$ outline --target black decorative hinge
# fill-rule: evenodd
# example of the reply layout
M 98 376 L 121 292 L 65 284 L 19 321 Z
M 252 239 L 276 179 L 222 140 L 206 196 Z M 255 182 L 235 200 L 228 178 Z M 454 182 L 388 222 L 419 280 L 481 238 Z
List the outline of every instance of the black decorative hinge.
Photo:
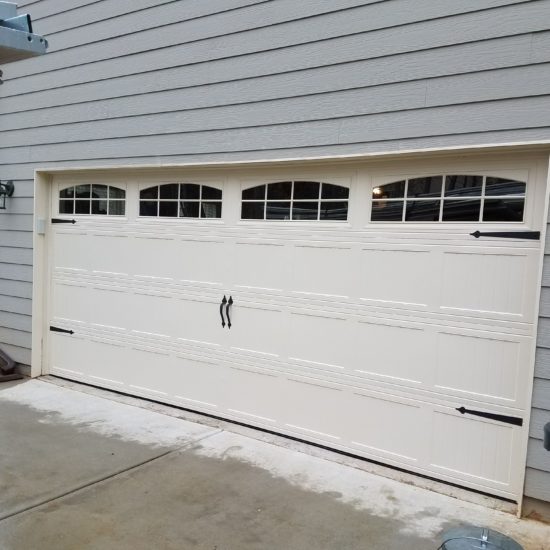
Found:
M 61 328 L 53 326 L 51 326 L 49 327 L 50 331 L 55 332 L 61 333 L 74 334 L 74 331 Z
M 521 426 L 523 425 L 523 419 L 518 417 L 509 416 L 486 412 L 467 409 L 464 407 L 456 408 L 456 410 L 462 414 L 468 414 L 498 421 L 514 425 Z
M 73 219 L 66 219 L 56 218 L 52 218 L 51 221 L 52 224 L 75 224 L 77 220 Z
M 469 234 L 475 238 L 484 237 L 509 238 L 521 239 L 536 240 L 540 240 L 540 231 L 522 231 L 500 232 L 484 232 L 476 231 Z

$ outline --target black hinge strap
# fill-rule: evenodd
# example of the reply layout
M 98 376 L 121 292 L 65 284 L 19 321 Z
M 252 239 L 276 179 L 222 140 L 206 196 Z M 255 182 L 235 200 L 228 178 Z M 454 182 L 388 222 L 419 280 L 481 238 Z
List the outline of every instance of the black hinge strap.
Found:
M 68 219 L 52 218 L 51 221 L 52 224 L 75 224 L 77 220 L 73 219 Z
M 523 418 L 517 417 L 509 416 L 486 412 L 467 409 L 464 407 L 456 408 L 456 410 L 462 414 L 469 414 L 494 420 L 514 425 L 521 426 L 523 425 Z
M 61 328 L 53 326 L 50 326 L 49 329 L 53 332 L 63 333 L 74 334 L 74 331 Z
M 476 231 L 469 234 L 476 238 L 483 237 L 510 238 L 521 239 L 536 240 L 540 240 L 540 231 L 522 231 L 500 232 L 484 232 Z

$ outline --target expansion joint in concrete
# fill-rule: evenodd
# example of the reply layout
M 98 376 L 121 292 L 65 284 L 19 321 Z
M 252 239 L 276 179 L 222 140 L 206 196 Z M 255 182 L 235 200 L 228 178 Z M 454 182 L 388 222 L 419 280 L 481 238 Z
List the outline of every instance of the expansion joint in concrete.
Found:
M 95 485 L 111 480 L 129 472 L 136 471 L 150 464 L 163 459 L 169 456 L 190 448 L 204 440 L 223 432 L 223 430 L 219 429 L 208 433 L 200 437 L 193 439 L 182 446 L 162 453 L 146 460 L 94 480 L 83 484 L 38 503 L 30 505 L 5 515 L 0 515 L 0 522 L 12 518 L 41 507 L 66 497 L 87 489 Z

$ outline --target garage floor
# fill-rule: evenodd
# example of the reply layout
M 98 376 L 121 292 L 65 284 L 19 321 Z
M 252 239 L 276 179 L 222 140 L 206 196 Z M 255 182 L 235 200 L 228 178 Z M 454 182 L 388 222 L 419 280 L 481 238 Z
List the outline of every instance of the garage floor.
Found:
M 510 534 L 528 550 L 550 549 L 550 526 L 526 520 L 518 521 L 514 516 L 383 478 L 352 467 L 220 429 L 212 422 L 208 425 L 195 423 L 130 404 L 116 401 L 39 380 L 0 384 L 0 546 L 3 550 L 152 549 L 250 550 L 255 549 L 381 549 L 434 550 L 442 543 L 441 533 L 460 524 L 480 524 Z

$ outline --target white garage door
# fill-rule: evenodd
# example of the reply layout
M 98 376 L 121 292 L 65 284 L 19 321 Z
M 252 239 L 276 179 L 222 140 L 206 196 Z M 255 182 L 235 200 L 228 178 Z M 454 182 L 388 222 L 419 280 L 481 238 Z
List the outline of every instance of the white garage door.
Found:
M 525 172 L 470 172 L 361 176 L 355 172 L 294 177 L 180 177 L 163 181 L 57 181 L 52 192 L 48 372 L 253 425 L 515 500 L 522 487 L 540 252 L 535 216 L 543 195 Z

